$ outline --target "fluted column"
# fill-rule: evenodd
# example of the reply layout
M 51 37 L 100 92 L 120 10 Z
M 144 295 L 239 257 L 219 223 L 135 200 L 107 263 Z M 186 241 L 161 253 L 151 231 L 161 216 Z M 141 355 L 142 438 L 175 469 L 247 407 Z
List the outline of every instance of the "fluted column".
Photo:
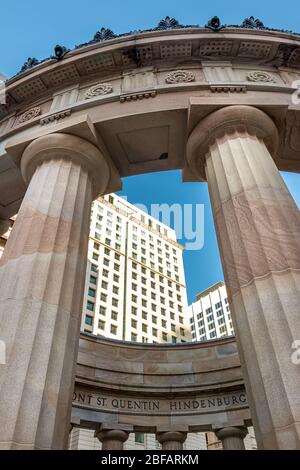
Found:
M 220 251 L 249 403 L 259 447 L 263 449 L 300 449 L 300 368 L 291 361 L 292 343 L 300 337 L 300 224 L 299 211 L 288 190 L 271 156 L 276 152 L 278 137 L 277 130 L 272 120 L 262 111 L 248 106 L 230 106 L 214 112 L 197 125 L 189 138 L 187 155 L 190 165 L 201 181 L 207 178 Z
M 161 432 L 157 433 L 157 438 L 162 447 L 163 450 L 181 450 L 183 449 L 183 445 L 187 437 L 187 433 L 183 432 L 175 431 L 167 431 L 165 432 Z
M 30 144 L 24 152 L 21 162 L 22 175 L 29 185 L 0 263 L 0 337 L 6 344 L 7 365 L 0 367 L 0 449 L 60 449 L 67 446 L 70 421 L 71 405 L 78 345 L 86 264 L 89 229 L 90 208 L 93 197 L 105 190 L 109 174 L 107 165 L 98 149 L 81 138 L 62 134 L 54 134 L 38 139 Z
M 248 432 L 247 428 L 243 427 L 227 427 L 225 428 L 219 429 L 216 433 L 217 438 L 221 441 L 224 450 L 245 450 L 244 439 Z
M 102 450 L 123 450 L 124 441 L 125 442 L 126 442 L 129 436 L 129 432 L 123 430 L 117 429 L 119 430 L 108 430 L 96 431 L 95 433 L 95 437 L 99 439 L 102 444 Z

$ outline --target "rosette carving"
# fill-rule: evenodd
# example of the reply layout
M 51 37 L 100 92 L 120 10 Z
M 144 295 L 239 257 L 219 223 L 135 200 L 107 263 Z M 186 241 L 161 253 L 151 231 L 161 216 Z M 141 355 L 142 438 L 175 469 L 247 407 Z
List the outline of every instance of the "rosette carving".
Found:
M 92 86 L 85 94 L 85 99 L 89 99 L 100 95 L 105 95 L 113 92 L 113 88 L 111 84 L 105 83 L 99 83 L 99 84 Z
M 195 81 L 195 76 L 193 72 L 189 71 L 180 70 L 176 70 L 169 73 L 166 78 L 165 81 L 170 84 L 183 83 L 191 82 Z

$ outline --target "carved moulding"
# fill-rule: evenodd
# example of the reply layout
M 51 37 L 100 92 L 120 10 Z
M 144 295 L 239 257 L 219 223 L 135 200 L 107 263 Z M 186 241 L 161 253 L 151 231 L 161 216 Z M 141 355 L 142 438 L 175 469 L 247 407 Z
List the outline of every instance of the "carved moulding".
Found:
M 35 107 L 26 111 L 17 118 L 17 123 L 20 124 L 24 123 L 33 119 L 41 114 L 41 108 L 39 107 Z
M 157 94 L 156 90 L 152 90 L 148 91 L 145 91 L 136 93 L 132 93 L 124 94 L 120 96 L 120 101 L 121 103 L 133 101 L 141 100 L 145 98 L 147 99 L 150 98 L 154 98 Z
M 165 82 L 169 84 L 186 83 L 195 81 L 195 76 L 193 72 L 189 71 L 179 70 L 178 70 L 170 72 L 167 76 L 166 75 Z
M 247 87 L 243 85 L 212 85 L 211 87 L 210 85 L 210 90 L 214 93 L 219 93 L 223 92 L 228 93 L 230 92 L 245 93 L 247 92 Z
M 269 73 L 264 71 L 252 71 L 254 72 L 249 72 L 247 75 L 247 79 L 248 81 L 257 82 L 271 82 L 276 83 L 276 81 L 277 81 L 275 77 Z
M 66 111 L 59 112 L 45 117 L 40 120 L 40 124 L 43 125 L 48 124 L 52 122 L 58 121 L 67 117 L 70 116 L 72 111 L 70 110 L 64 110 Z
M 109 94 L 113 92 L 113 88 L 111 84 L 105 83 L 99 83 L 99 84 L 92 86 L 85 94 L 85 99 L 89 99 L 94 97 L 97 96 Z

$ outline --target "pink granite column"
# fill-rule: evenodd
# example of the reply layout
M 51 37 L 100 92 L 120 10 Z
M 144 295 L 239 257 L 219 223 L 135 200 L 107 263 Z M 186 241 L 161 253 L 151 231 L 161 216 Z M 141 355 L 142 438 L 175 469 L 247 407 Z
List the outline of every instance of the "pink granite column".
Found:
M 187 156 L 190 166 L 199 179 L 208 181 L 214 219 L 237 339 L 246 388 L 258 444 L 261 449 L 300 449 L 300 368 L 292 362 L 292 343 L 300 338 L 300 222 L 299 211 L 288 190 L 271 156 L 277 151 L 278 133 L 273 121 L 262 111 L 248 106 L 230 106 L 214 112 L 197 125 L 189 138 Z
M 92 199 L 106 189 L 109 173 L 108 166 L 99 150 L 87 141 L 74 136 L 62 134 L 52 134 L 38 139 L 30 144 L 24 152 L 21 163 L 22 175 L 29 185 L 17 218 L 0 263 L 0 306 L 1 340 L 6 342 L 7 364 L 0 367 L 0 449 L 61 449 L 67 446 L 70 422 L 71 403 L 78 346 L 89 232 L 90 210 Z

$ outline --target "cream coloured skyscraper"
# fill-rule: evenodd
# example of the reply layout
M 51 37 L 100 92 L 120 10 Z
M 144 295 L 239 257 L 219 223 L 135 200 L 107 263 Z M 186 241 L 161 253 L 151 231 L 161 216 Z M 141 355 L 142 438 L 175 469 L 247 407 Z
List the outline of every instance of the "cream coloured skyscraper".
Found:
M 218 282 L 196 296 L 197 300 L 188 307 L 189 317 L 193 341 L 205 341 L 234 335 L 234 331 L 232 321 L 225 283 L 223 282 Z
M 155 219 L 117 195 L 113 194 L 94 201 L 92 209 L 85 294 L 83 304 L 82 331 L 115 339 L 148 343 L 186 342 L 191 340 L 190 329 L 187 316 L 187 300 L 182 253 L 183 247 L 176 242 L 176 235 L 174 230 Z

